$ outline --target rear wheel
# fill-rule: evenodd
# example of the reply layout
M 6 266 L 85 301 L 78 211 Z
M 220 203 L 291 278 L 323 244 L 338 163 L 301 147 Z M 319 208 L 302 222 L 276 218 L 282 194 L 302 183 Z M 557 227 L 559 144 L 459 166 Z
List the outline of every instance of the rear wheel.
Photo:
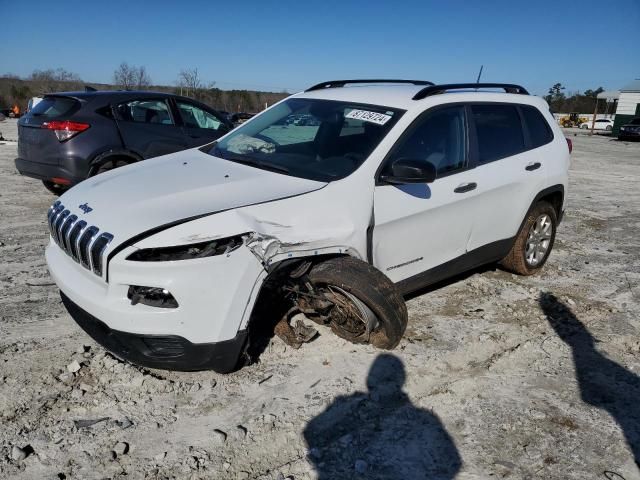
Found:
M 500 263 L 507 269 L 521 275 L 531 275 L 535 273 L 545 264 L 552 249 L 555 238 L 557 223 L 557 214 L 553 206 L 547 202 L 541 201 L 530 210 L 523 224 L 509 253 Z
M 608 132 L 612 131 L 612 127 L 611 125 L 607 125 L 606 127 L 606 131 L 610 131 Z
M 367 263 L 351 257 L 336 257 L 314 265 L 308 273 L 308 278 L 314 290 L 314 295 L 323 297 L 333 305 L 324 320 L 336 335 L 355 343 L 369 343 L 379 348 L 392 349 L 398 345 L 405 331 L 408 319 L 407 309 L 403 298 L 394 285 L 384 274 Z
M 53 194 L 58 196 L 63 194 L 69 187 L 58 184 L 55 183 L 47 180 L 43 180 L 42 182 L 46 189 Z
M 90 176 L 98 175 L 98 174 L 102 173 L 127 165 L 131 162 L 127 159 L 120 157 L 112 157 L 114 158 L 109 158 L 101 164 L 98 168 L 93 170 L 93 172 Z

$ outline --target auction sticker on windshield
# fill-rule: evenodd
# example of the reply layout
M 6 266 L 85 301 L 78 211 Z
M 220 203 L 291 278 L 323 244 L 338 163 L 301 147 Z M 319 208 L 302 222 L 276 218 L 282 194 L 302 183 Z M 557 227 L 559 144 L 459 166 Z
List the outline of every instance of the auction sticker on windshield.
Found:
M 345 115 L 345 118 L 354 119 L 374 123 L 379 125 L 383 125 L 389 121 L 392 117 L 389 115 L 370 111 L 353 109 Z

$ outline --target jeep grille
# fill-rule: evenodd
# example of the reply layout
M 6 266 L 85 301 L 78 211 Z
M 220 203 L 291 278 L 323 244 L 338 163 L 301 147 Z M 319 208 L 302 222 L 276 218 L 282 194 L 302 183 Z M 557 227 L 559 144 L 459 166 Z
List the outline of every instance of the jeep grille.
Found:
M 86 221 L 79 219 L 76 214 L 71 214 L 60 201 L 56 201 L 50 208 L 47 215 L 49 229 L 51 236 L 57 245 L 74 260 L 101 277 L 104 271 L 105 253 L 113 237 L 111 233 L 101 232 L 97 227 L 88 225 Z

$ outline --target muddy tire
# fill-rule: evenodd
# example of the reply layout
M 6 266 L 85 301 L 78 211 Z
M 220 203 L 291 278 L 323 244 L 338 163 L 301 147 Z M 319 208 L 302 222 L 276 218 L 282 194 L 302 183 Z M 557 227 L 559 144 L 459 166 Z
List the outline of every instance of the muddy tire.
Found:
M 546 262 L 552 249 L 555 239 L 557 224 L 557 213 L 553 206 L 547 202 L 541 200 L 528 213 L 524 222 L 509 253 L 500 263 L 507 270 L 525 276 L 534 274 L 541 269 Z
M 44 180 L 42 182 L 46 189 L 50 192 L 57 196 L 62 195 L 67 189 L 68 191 L 68 187 L 63 186 L 50 181 Z
M 398 345 L 405 331 L 408 319 L 407 309 L 403 298 L 393 283 L 381 272 L 363 261 L 350 257 L 336 257 L 314 265 L 308 273 L 308 278 L 314 288 L 345 292 L 365 304 L 376 317 L 377 323 L 366 340 L 360 340 L 356 343 L 369 343 L 379 348 L 386 349 L 393 349 Z M 350 341 L 354 341 L 340 326 L 332 322 L 331 327 L 334 333 Z

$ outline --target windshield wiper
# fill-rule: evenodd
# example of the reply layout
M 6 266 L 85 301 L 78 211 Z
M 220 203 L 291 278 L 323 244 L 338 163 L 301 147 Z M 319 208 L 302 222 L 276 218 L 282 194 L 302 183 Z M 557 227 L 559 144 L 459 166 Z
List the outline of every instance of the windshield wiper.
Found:
M 229 152 L 223 152 L 215 147 L 213 154 L 224 159 L 250 166 L 262 169 L 267 170 L 288 174 L 290 173 L 289 169 L 283 166 L 277 165 L 270 163 L 261 161 L 251 157 L 230 154 Z

